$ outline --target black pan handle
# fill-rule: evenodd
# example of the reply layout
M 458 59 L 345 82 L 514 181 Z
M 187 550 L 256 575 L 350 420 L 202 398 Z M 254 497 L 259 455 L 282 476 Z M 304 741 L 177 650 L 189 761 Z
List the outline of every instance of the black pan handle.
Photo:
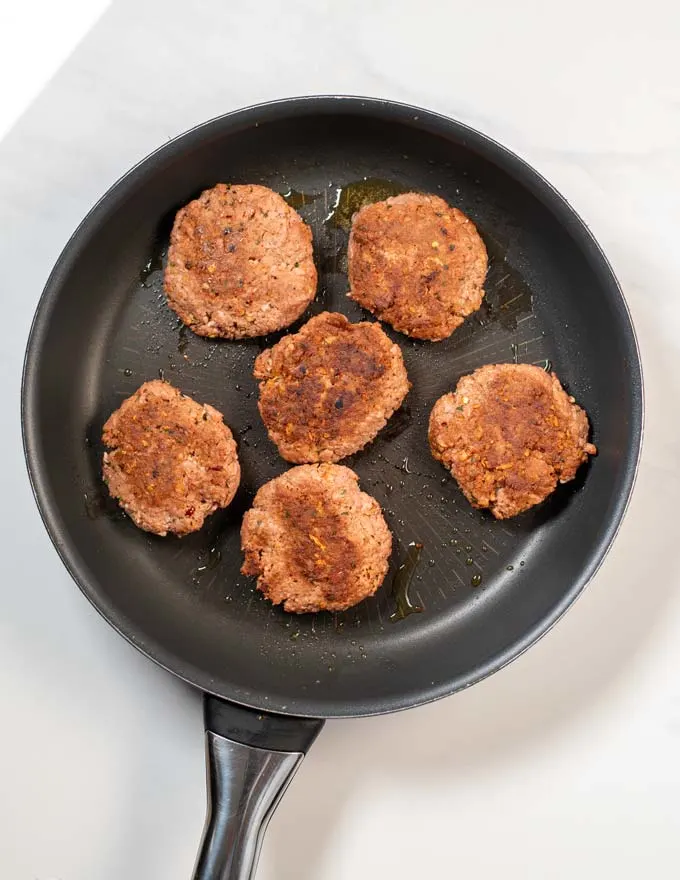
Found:
M 323 726 L 323 721 L 268 714 L 234 705 L 207 695 L 204 700 L 208 781 L 208 808 L 205 828 L 193 880 L 251 880 L 254 876 L 263 836 L 270 818 L 304 756 Z

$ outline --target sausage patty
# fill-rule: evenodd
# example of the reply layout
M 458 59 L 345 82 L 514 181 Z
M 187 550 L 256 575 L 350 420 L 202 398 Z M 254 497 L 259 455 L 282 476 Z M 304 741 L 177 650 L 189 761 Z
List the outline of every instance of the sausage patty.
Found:
M 259 409 L 270 436 L 284 459 L 293 462 L 337 461 L 359 450 L 375 437 L 406 396 L 409 384 L 400 348 L 390 340 L 377 323 L 351 323 L 341 314 L 322 313 L 306 323 L 298 333 L 285 337 L 270 349 L 263 351 L 256 360 L 254 374 L 260 381 Z
M 155 380 L 144 384 L 109 417 L 103 428 L 103 442 L 108 448 L 103 457 L 103 476 L 111 494 L 141 529 L 163 536 L 170 532 L 180 536 L 200 529 L 207 515 L 230 504 L 239 485 L 240 469 L 235 442 L 229 428 L 224 424 L 222 414 L 211 406 L 198 404 L 165 381 Z
M 489 508 L 497 519 L 512 517 L 543 501 L 558 485 L 573 479 L 579 466 L 598 450 L 588 441 L 589 425 L 587 415 L 563 389 L 557 377 L 536 366 L 524 364 L 500 364 L 484 366 L 459 380 L 456 390 L 440 398 L 432 409 L 429 425 L 429 440 L 433 455 L 449 469 L 472 505 L 478 508 Z
M 486 248 L 474 225 L 467 216 L 437 196 L 412 193 L 406 193 L 364 207 L 354 215 L 348 248 L 350 296 L 362 306 L 403 333 L 416 338 L 438 341 L 449 337 L 466 317 L 480 307 L 484 293 L 483 286 L 488 264 Z
M 296 613 L 345 610 L 375 593 L 387 574 L 392 538 L 377 501 L 359 489 L 357 475 L 348 468 L 330 463 L 295 467 L 264 485 L 256 494 L 252 508 L 245 514 L 241 531 L 241 540 L 245 558 L 242 573 L 258 577 L 257 586 L 274 604 L 283 603 L 284 610 Z
M 316 295 L 317 275 L 313 259 L 311 230 L 280 195 L 263 186 L 218 184 L 184 207 L 177 214 L 171 235 L 164 285 L 169 305 L 186 325 L 199 335 L 210 337 L 240 338 L 258 336 L 288 326 L 300 316 Z

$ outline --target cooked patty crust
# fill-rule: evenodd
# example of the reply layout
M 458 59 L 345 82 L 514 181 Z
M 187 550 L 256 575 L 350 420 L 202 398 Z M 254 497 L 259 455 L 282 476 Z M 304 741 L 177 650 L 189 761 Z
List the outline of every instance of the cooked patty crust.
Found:
M 350 323 L 342 314 L 322 313 L 306 323 L 298 333 L 287 336 L 271 348 L 262 352 L 255 361 L 254 375 L 260 382 L 259 410 L 270 437 L 286 460 L 296 463 L 339 460 L 361 449 L 376 436 L 403 401 L 410 387 L 401 352 L 377 324 L 372 322 Z
M 454 392 L 445 395 L 437 401 L 431 413 L 429 425 L 429 438 L 432 454 L 450 470 L 465 495 L 475 508 L 488 508 L 497 519 L 512 517 L 543 501 L 558 485 L 573 479 L 580 465 L 597 452 L 596 447 L 588 442 L 589 426 L 587 415 L 563 389 L 556 375 L 536 366 L 524 364 L 486 365 L 460 379 Z
M 218 184 L 179 210 L 172 229 L 164 285 L 169 305 L 186 325 L 199 335 L 210 337 L 238 338 L 258 336 L 286 327 L 296 320 L 314 298 L 317 284 L 317 274 L 313 259 L 311 230 L 280 195 L 263 186 Z
M 283 604 L 284 610 L 296 613 L 345 610 L 374 594 L 385 578 L 392 544 L 392 537 L 377 501 L 359 489 L 357 475 L 348 468 L 331 463 L 295 467 L 264 485 L 257 493 L 252 507 L 244 516 L 241 532 L 242 548 L 246 557 L 241 572 L 258 577 L 257 586 L 273 604 Z
M 163 536 L 169 532 L 181 536 L 200 529 L 207 515 L 230 504 L 239 485 L 240 469 L 235 441 L 220 412 L 209 405 L 197 403 L 166 382 L 156 379 L 145 383 L 110 416 L 103 428 L 103 442 L 108 448 L 103 457 L 103 477 L 111 494 L 141 529 Z
M 364 207 L 354 215 L 348 247 L 350 297 L 400 332 L 416 338 L 437 341 L 447 338 L 463 323 L 464 318 L 480 307 L 484 293 L 483 288 L 488 262 L 486 248 L 473 223 L 467 216 L 437 196 L 413 193 L 406 193 Z

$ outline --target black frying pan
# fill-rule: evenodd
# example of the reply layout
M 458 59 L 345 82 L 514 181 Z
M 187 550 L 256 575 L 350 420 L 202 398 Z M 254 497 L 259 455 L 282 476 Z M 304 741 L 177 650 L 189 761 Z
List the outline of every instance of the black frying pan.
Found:
M 642 379 L 637 347 L 626 304 L 606 259 L 581 220 L 550 185 L 510 151 L 459 123 L 413 107 L 378 100 L 326 97 L 288 100 L 242 110 L 200 126 L 159 149 L 116 183 L 85 219 L 62 253 L 40 301 L 27 350 L 23 392 L 23 427 L 29 472 L 42 516 L 59 554 L 84 593 L 110 624 L 146 655 L 207 694 L 206 715 L 212 803 L 196 877 L 203 880 L 251 878 L 262 828 L 324 718 L 383 713 L 425 703 L 464 688 L 505 665 L 544 634 L 570 605 L 598 568 L 619 526 L 633 486 L 642 435 Z M 345 462 L 359 473 L 362 487 L 380 500 L 395 538 L 392 572 L 378 595 L 346 613 L 293 616 L 271 606 L 240 573 L 239 521 L 259 485 L 285 470 L 258 417 L 252 365 L 257 353 L 277 337 L 241 342 L 211 342 L 184 331 L 163 301 L 162 266 L 174 212 L 217 181 L 262 183 L 288 196 L 313 228 L 320 280 L 318 297 L 304 317 L 332 308 L 355 320 L 367 317 L 346 296 L 346 232 L 340 222 L 361 190 L 414 189 L 438 194 L 471 215 L 492 255 L 485 306 L 444 343 L 419 343 L 389 331 L 402 348 L 413 387 L 406 405 L 370 447 Z M 464 374 L 483 364 L 514 360 L 550 364 L 590 415 L 599 455 L 543 505 L 513 520 L 501 523 L 470 507 L 427 449 L 426 426 L 431 405 Z M 243 479 L 236 501 L 191 537 L 159 539 L 139 531 L 106 496 L 100 480 L 101 425 L 121 400 L 159 372 L 185 392 L 220 409 L 239 440 Z M 413 542 L 425 545 L 415 571 L 403 566 Z M 412 613 L 395 597 L 409 574 Z

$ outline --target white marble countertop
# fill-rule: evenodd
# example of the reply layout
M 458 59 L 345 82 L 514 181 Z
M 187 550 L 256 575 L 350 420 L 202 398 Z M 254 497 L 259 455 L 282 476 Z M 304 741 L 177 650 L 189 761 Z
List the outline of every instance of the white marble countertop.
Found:
M 571 612 L 544 640 L 503 672 L 450 700 L 397 716 L 327 724 L 269 828 L 257 880 L 411 880 L 412 876 L 529 880 L 593 878 L 676 880 L 680 873 L 680 566 L 676 492 L 680 497 L 680 247 L 680 14 L 677 4 L 655 0 L 643 4 L 587 0 L 558 5 L 530 0 L 465 2 L 370 0 L 227 3 L 216 0 L 123 0 L 50 4 L 33 1 L 0 13 L 3 49 L 0 106 L 0 256 L 5 329 L 0 354 L 4 423 L 0 438 L 3 467 L 0 642 L 0 877 L 16 880 L 189 880 L 204 816 L 203 740 L 199 697 L 141 657 L 109 629 L 75 590 L 43 531 L 25 476 L 17 417 L 21 361 L 32 313 L 49 270 L 70 233 L 90 206 L 122 172 L 161 142 L 200 121 L 249 103 L 295 94 L 343 92 L 401 99 L 452 115 L 494 136 L 531 162 L 559 188 L 588 222 L 614 265 L 632 310 L 643 353 L 647 393 L 647 429 L 642 465 L 630 512 L 604 567 Z

